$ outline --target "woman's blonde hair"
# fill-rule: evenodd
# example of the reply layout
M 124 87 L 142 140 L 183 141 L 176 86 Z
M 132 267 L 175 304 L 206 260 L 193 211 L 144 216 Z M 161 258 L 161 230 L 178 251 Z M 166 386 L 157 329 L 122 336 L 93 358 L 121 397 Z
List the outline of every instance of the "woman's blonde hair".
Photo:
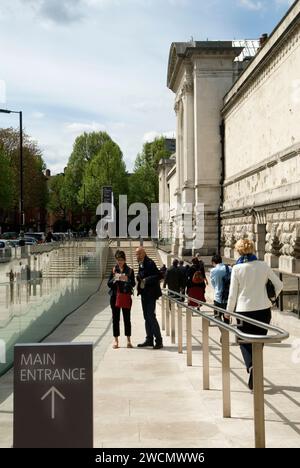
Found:
M 241 255 L 244 255 L 253 254 L 255 250 L 255 246 L 253 241 L 248 239 L 241 239 L 236 243 L 235 247 L 236 251 Z

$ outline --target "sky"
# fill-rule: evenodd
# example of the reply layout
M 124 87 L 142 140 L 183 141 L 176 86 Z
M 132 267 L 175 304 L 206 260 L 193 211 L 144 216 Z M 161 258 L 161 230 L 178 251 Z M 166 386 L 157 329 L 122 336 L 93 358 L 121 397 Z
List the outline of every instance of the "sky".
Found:
M 174 94 L 166 87 L 169 50 L 172 42 L 186 42 L 190 40 L 213 40 L 258 39 L 262 33 L 270 33 L 277 24 L 293 2 L 289 0 L 0 0 L 0 107 L 23 111 L 23 123 L 26 133 L 38 142 L 48 168 L 55 174 L 61 172 L 66 165 L 76 137 L 85 131 L 105 130 L 120 145 L 127 167 L 131 172 L 136 155 L 140 152 L 145 141 L 150 141 L 157 135 L 175 136 Z M 0 114 L 0 128 L 12 126 L 18 128 L 18 115 Z

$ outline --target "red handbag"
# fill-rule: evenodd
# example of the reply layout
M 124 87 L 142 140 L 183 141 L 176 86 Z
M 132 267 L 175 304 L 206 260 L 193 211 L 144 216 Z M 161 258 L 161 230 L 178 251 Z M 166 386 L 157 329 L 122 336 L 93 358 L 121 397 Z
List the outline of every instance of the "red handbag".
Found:
M 117 289 L 116 301 L 115 306 L 116 308 L 131 309 L 132 303 L 131 293 L 124 293 L 120 292 L 119 287 Z

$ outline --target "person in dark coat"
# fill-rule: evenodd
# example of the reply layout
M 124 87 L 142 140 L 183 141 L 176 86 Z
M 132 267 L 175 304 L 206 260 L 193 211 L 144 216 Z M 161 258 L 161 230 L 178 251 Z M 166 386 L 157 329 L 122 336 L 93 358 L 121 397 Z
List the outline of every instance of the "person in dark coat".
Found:
M 180 293 L 182 289 L 183 285 L 182 273 L 181 272 L 178 266 L 180 262 L 176 259 L 174 259 L 173 262 L 172 266 L 168 269 L 166 273 L 163 287 L 166 288 L 168 285 L 168 289 L 175 292 Z M 172 296 L 172 293 L 169 293 L 170 296 Z M 178 298 L 178 296 L 174 295 L 173 296 Z
M 126 262 L 126 256 L 124 252 L 120 250 L 118 250 L 115 255 L 117 263 L 111 272 L 107 285 L 108 283 L 110 298 L 110 303 L 112 311 L 113 330 L 114 340 L 113 348 L 115 349 L 119 348 L 120 324 L 120 308 L 116 306 L 116 303 L 118 290 L 122 293 L 133 294 L 133 289 L 135 286 L 135 278 L 133 269 L 128 266 Z M 122 308 L 125 332 L 127 339 L 127 347 L 132 349 L 131 336 L 131 307 L 129 308 Z
M 157 300 L 162 294 L 160 286 L 160 273 L 154 261 L 147 256 L 144 247 L 139 247 L 136 251 L 137 261 L 138 259 L 139 267 L 137 278 L 138 284 L 138 295 L 141 295 L 141 300 L 145 322 L 146 336 L 145 342 L 138 345 L 138 347 L 145 347 L 150 346 L 155 349 L 159 349 L 163 347 L 163 343 L 160 328 L 155 314 L 156 302 Z M 155 339 L 155 345 L 154 342 L 154 337 Z
M 182 284 L 181 293 L 184 294 L 185 294 L 186 291 L 187 279 L 188 268 L 187 265 L 184 265 L 184 261 L 182 260 L 180 260 L 179 263 L 179 267 L 178 267 L 181 273 L 181 278 Z

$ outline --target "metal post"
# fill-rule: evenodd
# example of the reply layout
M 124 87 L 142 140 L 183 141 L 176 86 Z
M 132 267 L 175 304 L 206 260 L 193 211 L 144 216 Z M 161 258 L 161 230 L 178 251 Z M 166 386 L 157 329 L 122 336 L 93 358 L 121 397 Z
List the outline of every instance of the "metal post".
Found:
M 263 343 L 252 343 L 253 355 L 253 383 L 254 405 L 254 418 L 255 440 L 255 448 L 265 448 L 265 426 L 264 403 L 264 388 L 263 365 Z
M 177 305 L 177 315 L 178 333 L 178 353 L 183 353 L 183 338 L 182 319 L 182 307 L 181 305 Z
M 284 293 L 283 289 L 282 292 L 281 291 L 279 299 L 280 305 L 280 311 L 283 311 L 283 291 Z M 283 275 L 281 272 L 279 275 L 280 280 L 283 281 Z
M 9 289 L 9 285 L 7 285 L 6 288 L 6 308 L 9 308 L 9 296 L 10 294 Z
M 30 289 L 30 282 L 28 282 L 30 281 L 26 282 L 26 303 L 29 303 Z
M 23 231 L 25 222 L 24 209 L 24 204 L 23 183 L 23 132 L 22 125 L 23 127 L 22 120 L 22 111 L 19 112 L 20 132 L 20 230 L 22 229 Z
M 166 336 L 170 336 L 170 302 L 168 298 L 166 298 Z
M 300 319 L 300 277 L 298 277 L 298 288 L 297 292 L 298 298 L 298 319 Z
M 203 317 L 202 320 L 202 338 L 203 360 L 203 389 L 205 390 L 209 390 L 209 321 Z
M 21 300 L 20 287 L 20 283 L 18 283 L 17 286 L 17 303 L 20 304 L 21 304 Z
M 166 300 L 165 296 L 162 296 L 161 301 L 161 314 L 162 326 L 162 330 L 165 331 L 166 327 Z
M 186 309 L 186 339 L 187 359 L 187 366 L 192 366 L 192 311 L 188 309 Z
M 231 418 L 231 410 L 230 387 L 230 363 L 229 340 L 229 331 L 223 329 L 221 330 L 222 342 L 222 381 L 223 403 L 223 418 Z
M 175 344 L 175 310 L 175 303 L 173 302 L 171 302 L 171 343 L 174 344 Z

